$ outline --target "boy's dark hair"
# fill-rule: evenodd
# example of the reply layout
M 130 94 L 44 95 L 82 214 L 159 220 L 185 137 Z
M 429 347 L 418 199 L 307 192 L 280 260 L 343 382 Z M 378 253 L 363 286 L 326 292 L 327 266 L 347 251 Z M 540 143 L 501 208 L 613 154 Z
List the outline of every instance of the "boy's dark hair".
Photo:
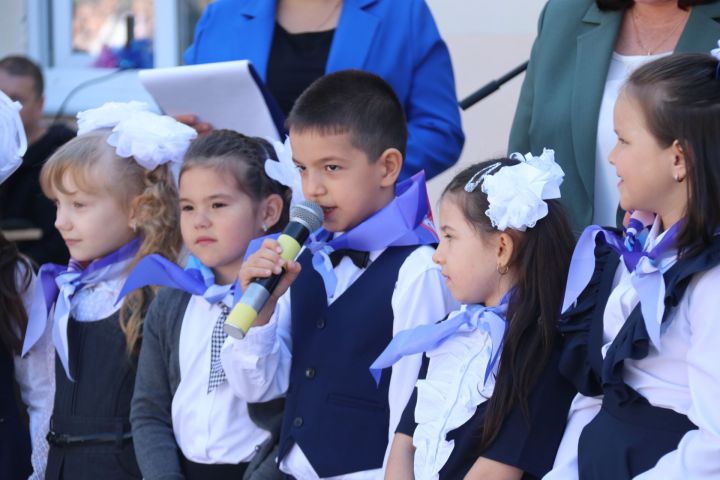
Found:
M 575 241 L 565 213 L 558 200 L 548 200 L 548 214 L 537 222 L 535 226 L 523 232 L 508 228 L 504 232 L 511 236 L 514 242 L 512 257 L 508 265 L 517 275 L 509 301 L 507 315 L 508 322 L 499 363 L 499 368 L 493 393 L 482 421 L 482 435 L 479 451 L 487 449 L 497 436 L 504 421 L 518 404 L 527 417 L 530 393 L 540 377 L 550 356 L 557 333 L 557 328 L 570 261 Z M 463 188 L 475 174 L 497 162 L 509 167 L 520 162 L 514 159 L 500 158 L 470 166 L 455 176 L 444 190 L 442 197 L 451 199 L 461 210 L 466 220 L 482 235 L 500 233 L 493 226 L 486 213 L 489 207 L 487 195 L 478 188 L 469 194 Z
M 631 8 L 635 2 L 634 0 L 596 0 L 596 3 L 601 10 L 625 10 Z M 678 0 L 677 4 L 680 9 L 686 10 L 695 5 L 700 5 L 710 3 L 716 0 Z
M 324 134 L 335 134 L 350 133 L 352 145 L 366 154 L 371 162 L 375 162 L 386 149 L 394 148 L 400 151 L 404 158 L 407 142 L 407 126 L 403 109 L 392 87 L 379 76 L 360 70 L 343 70 L 326 75 L 313 82 L 297 99 L 286 121 L 286 127 L 290 130 L 302 131 L 312 129 Z
M 680 255 L 688 257 L 698 253 L 711 242 L 714 235 L 720 226 L 720 80 L 717 76 L 718 60 L 709 54 L 690 53 L 670 55 L 647 64 L 633 72 L 622 90 L 640 105 L 648 129 L 661 147 L 666 148 L 678 141 L 685 156 L 687 174 L 686 178 L 687 204 L 684 220 L 677 238 L 677 247 Z
M 29 59 L 23 56 L 8 56 L 0 59 L 0 70 L 2 70 L 13 76 L 28 76 L 32 77 L 34 85 L 34 90 L 37 97 L 41 97 L 44 92 L 44 81 L 42 72 L 38 65 L 33 62 Z
M 278 160 L 274 148 L 267 140 L 257 137 L 250 137 L 231 130 L 221 129 L 212 131 L 206 135 L 200 137 L 193 141 L 186 152 L 180 175 L 191 168 L 200 167 L 220 169 L 234 179 L 239 190 L 245 193 L 255 202 L 259 202 L 272 194 L 278 194 L 283 200 L 283 207 L 281 215 L 277 223 L 269 228 L 268 233 L 280 232 L 287 224 L 289 220 L 289 207 L 292 193 L 289 188 L 270 178 L 265 172 L 265 163 L 266 159 Z

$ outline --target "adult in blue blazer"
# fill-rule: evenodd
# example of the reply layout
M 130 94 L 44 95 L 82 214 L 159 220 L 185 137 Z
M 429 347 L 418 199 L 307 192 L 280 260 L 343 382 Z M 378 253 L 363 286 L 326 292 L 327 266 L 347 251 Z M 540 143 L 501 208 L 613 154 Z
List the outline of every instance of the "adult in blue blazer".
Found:
M 632 17 L 633 1 L 624 0 L 549 0 L 540 16 L 538 34 L 533 47 L 529 66 L 522 88 L 509 140 L 509 151 L 541 153 L 543 147 L 553 148 L 558 162 L 566 172 L 562 188 L 562 200 L 571 217 L 574 230 L 578 233 L 593 221 L 596 155 L 599 113 L 613 53 L 622 40 L 633 41 L 633 32 L 638 33 Z M 692 6 L 678 12 L 687 18 L 683 28 L 661 34 L 659 40 L 654 42 L 639 42 L 647 48 L 658 47 L 657 51 L 692 52 L 708 52 L 715 47 L 720 36 L 720 1 L 685 0 L 684 4 Z M 614 4 L 614 9 L 601 9 L 598 4 Z M 622 37 L 629 32 L 629 38 Z M 664 39 L 666 44 L 658 45 Z
M 402 172 L 404 178 L 424 168 L 428 178 L 433 177 L 454 164 L 459 158 L 464 141 L 449 52 L 438 31 L 432 16 L 424 0 L 344 0 L 330 47 L 324 73 L 345 69 L 356 68 L 372 72 L 384 78 L 394 89 L 404 107 L 408 121 L 409 137 L 405 163 Z M 265 81 L 276 23 L 277 0 L 218 0 L 208 6 L 197 24 L 194 41 L 185 54 L 185 63 L 192 64 L 249 59 L 262 79 Z

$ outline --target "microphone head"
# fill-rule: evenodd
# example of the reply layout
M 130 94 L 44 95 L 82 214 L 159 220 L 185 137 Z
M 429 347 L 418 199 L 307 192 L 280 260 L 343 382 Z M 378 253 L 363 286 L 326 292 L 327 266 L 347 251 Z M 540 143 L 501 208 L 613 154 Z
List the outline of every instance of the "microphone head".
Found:
M 292 207 L 290 210 L 290 222 L 297 222 L 302 224 L 307 227 L 311 233 L 321 227 L 324 220 L 324 215 L 321 207 L 317 203 L 307 200 L 305 200 Z

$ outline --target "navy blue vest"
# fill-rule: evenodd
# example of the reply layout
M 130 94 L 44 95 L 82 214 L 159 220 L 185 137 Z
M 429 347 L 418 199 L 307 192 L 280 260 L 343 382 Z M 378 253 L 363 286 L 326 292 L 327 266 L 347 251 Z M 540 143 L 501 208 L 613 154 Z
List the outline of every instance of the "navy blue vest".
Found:
M 336 476 L 353 472 L 381 468 L 387 444 L 389 423 L 388 393 L 390 368 L 383 372 L 380 385 L 376 387 L 368 368 L 392 338 L 394 316 L 392 311 L 391 300 L 400 267 L 416 246 L 387 248 L 351 286 L 328 307 L 322 278 L 312 267 L 310 252 L 306 250 L 299 258 L 303 270 L 291 290 L 291 302 L 293 355 L 279 450 L 279 461 L 287 454 L 294 443 L 298 444 L 320 477 Z
M 14 368 L 13 359 L 2 344 L 0 344 L 0 478 L 10 480 L 26 479 L 32 471 L 30 464 L 30 440 L 27 428 L 21 422 L 15 396 Z
M 614 478 L 618 479 L 631 478 L 653 467 L 662 456 L 675 449 L 684 434 L 697 427 L 685 416 L 669 409 L 652 406 L 644 397 L 625 383 L 622 376 L 624 360 L 645 358 L 649 351 L 649 338 L 639 305 L 633 310 L 608 350 L 604 360 L 601 355 L 604 308 L 611 290 L 611 285 L 619 259 L 600 242 L 595 252 L 599 262 L 588 289 L 597 295 L 593 308 L 583 307 L 583 297 L 579 298 L 574 312 L 569 313 L 570 321 L 563 328 L 571 336 L 569 353 L 561 368 L 585 395 L 604 394 L 601 412 L 585 427 L 580 438 L 578 451 L 579 475 L 582 480 Z M 720 265 L 720 237 L 716 236 L 711 246 L 692 258 L 679 260 L 663 275 L 666 286 L 664 323 L 672 308 L 678 305 L 694 275 Z M 579 352 L 584 351 L 579 345 L 586 344 L 586 359 L 572 367 L 570 359 L 579 360 Z

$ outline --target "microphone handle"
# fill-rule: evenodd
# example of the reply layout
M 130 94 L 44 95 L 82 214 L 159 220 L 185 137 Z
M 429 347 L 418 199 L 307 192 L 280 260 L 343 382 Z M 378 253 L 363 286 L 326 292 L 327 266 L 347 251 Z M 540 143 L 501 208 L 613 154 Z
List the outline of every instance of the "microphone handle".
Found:
M 224 329 L 227 334 L 235 338 L 242 339 L 245 335 L 283 276 L 285 267 L 283 267 L 283 272 L 263 278 L 254 278 L 243 294 L 238 304 L 234 306 L 224 324 Z M 286 263 L 295 259 L 310 233 L 309 229 L 301 223 L 293 221 L 289 223 L 278 239 L 283 251 L 281 255 Z

